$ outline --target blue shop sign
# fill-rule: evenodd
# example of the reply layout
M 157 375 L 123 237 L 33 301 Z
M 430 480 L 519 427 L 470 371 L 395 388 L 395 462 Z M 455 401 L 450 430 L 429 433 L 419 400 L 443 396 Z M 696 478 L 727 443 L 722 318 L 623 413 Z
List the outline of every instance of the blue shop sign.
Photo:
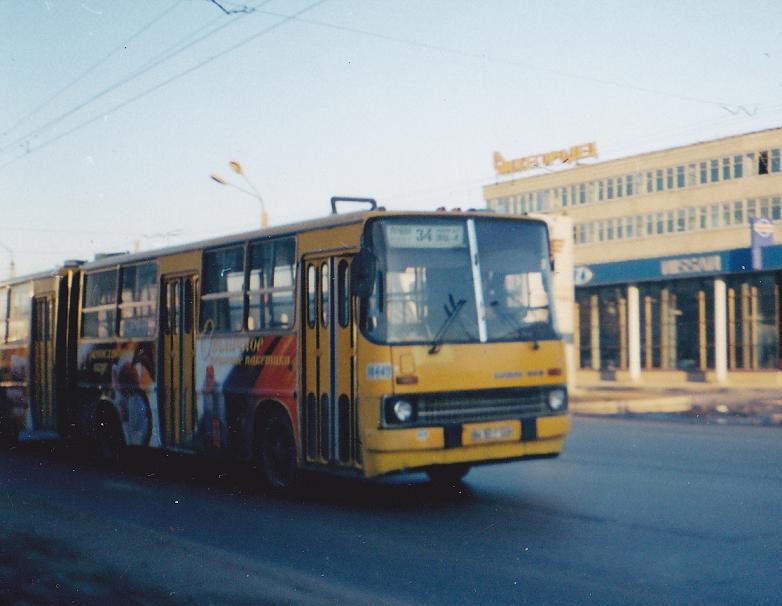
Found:
M 618 284 L 738 273 L 752 272 L 752 253 L 750 248 L 743 248 L 724 251 L 718 251 L 687 255 L 682 255 L 585 265 L 579 265 L 574 268 L 574 282 L 577 287 L 584 286 Z M 782 269 L 782 244 L 762 248 L 762 266 L 765 270 Z

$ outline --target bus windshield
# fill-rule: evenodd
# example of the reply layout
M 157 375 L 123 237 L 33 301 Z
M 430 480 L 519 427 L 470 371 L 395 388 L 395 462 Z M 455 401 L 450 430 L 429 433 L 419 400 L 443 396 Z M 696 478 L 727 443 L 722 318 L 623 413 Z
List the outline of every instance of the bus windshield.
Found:
M 366 241 L 377 260 L 374 288 L 362 311 L 361 327 L 365 335 L 373 341 L 391 344 L 430 343 L 435 351 L 439 343 L 467 343 L 478 342 L 540 340 L 557 338 L 553 324 L 547 233 L 545 223 L 484 217 L 445 216 L 377 219 L 369 224 Z

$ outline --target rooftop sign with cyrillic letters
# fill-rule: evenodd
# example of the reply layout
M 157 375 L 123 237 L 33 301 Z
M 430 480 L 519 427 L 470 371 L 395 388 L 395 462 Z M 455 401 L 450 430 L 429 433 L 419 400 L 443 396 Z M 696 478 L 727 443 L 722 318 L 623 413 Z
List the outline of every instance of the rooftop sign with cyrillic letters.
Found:
M 581 159 L 598 157 L 596 143 L 591 142 L 573 146 L 568 149 L 557 150 L 510 160 L 505 160 L 499 152 L 494 152 L 493 160 L 496 173 L 501 175 L 530 170 L 536 168 L 562 164 L 574 163 Z

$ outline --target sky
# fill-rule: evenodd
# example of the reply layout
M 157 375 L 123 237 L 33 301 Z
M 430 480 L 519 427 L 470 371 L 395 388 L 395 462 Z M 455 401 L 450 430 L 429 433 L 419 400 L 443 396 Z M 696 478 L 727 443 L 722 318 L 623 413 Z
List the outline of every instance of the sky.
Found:
M 482 186 L 495 182 L 493 151 L 511 159 L 595 140 L 603 160 L 782 125 L 782 2 L 612 2 L 409 0 L 0 0 L 0 280 L 8 277 L 12 258 L 18 275 L 47 270 L 69 259 L 92 259 L 95 253 L 163 247 L 257 228 L 261 209 L 257 198 L 209 179 L 212 174 L 261 194 L 272 225 L 326 216 L 331 195 L 366 196 L 393 210 L 483 207 Z M 229 169 L 229 161 L 239 161 L 250 184 Z

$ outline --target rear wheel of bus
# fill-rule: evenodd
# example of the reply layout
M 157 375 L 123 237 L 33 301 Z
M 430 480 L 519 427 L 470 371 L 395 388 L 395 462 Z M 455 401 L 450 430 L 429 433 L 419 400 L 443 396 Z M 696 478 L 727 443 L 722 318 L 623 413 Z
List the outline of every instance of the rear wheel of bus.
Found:
M 287 415 L 279 410 L 274 410 L 268 416 L 262 430 L 260 454 L 261 459 L 260 464 L 266 486 L 274 493 L 283 493 L 290 492 L 297 487 L 299 475 L 297 463 L 296 444 L 291 423 Z
M 432 483 L 437 486 L 449 486 L 458 485 L 470 470 L 470 464 L 451 464 L 449 465 L 444 465 L 431 467 L 426 470 L 427 475 Z

